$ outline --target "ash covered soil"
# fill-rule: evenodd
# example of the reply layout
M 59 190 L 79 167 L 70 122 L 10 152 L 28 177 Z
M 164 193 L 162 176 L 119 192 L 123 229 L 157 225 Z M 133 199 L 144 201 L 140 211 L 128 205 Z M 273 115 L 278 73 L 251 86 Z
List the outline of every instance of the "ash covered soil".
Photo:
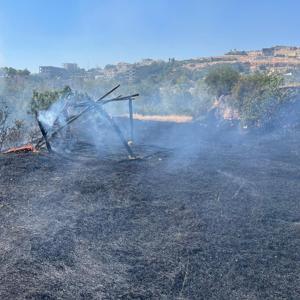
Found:
M 296 131 L 257 135 L 240 135 L 235 132 L 209 131 L 192 124 L 152 123 L 139 122 L 137 126 L 137 137 L 134 149 L 143 159 L 131 161 L 126 160 L 126 153 L 121 149 L 111 149 L 103 154 L 81 144 L 73 152 L 63 156 L 38 153 L 0 155 L 0 299 L 300 299 L 300 132 Z

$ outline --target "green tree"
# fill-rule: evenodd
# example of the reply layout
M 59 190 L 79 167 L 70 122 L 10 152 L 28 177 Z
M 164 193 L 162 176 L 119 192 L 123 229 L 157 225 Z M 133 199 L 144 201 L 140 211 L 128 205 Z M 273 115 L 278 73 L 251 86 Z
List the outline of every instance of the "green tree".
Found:
M 39 92 L 35 90 L 33 92 L 32 99 L 30 105 L 30 113 L 34 113 L 35 111 L 48 109 L 51 105 L 52 104 L 60 98 L 66 97 L 70 96 L 73 92 L 69 86 L 65 86 L 62 90 Z
M 7 75 L 9 77 L 13 77 L 17 75 L 22 76 L 28 76 L 30 75 L 30 71 L 26 69 L 22 70 L 21 69 L 19 70 L 16 69 L 11 67 L 4 67 L 3 70 Z
M 232 105 L 238 109 L 243 124 L 250 126 L 256 126 L 263 127 L 270 124 L 274 115 L 280 107 L 280 105 L 288 99 L 287 95 L 281 88 L 284 82 L 283 78 L 277 74 L 256 73 L 241 77 L 239 81 L 235 86 L 232 93 Z
M 12 77 L 17 75 L 17 70 L 11 67 L 5 67 L 4 70 L 8 77 Z
M 211 93 L 219 97 L 222 95 L 226 95 L 230 94 L 233 88 L 238 81 L 240 77 L 240 73 L 230 66 L 228 65 L 220 65 L 222 66 L 215 67 L 211 69 L 205 79 L 205 83 L 206 83 Z
M 17 74 L 21 76 L 29 76 L 31 74 L 29 70 L 27 69 L 23 69 L 25 70 L 17 70 Z

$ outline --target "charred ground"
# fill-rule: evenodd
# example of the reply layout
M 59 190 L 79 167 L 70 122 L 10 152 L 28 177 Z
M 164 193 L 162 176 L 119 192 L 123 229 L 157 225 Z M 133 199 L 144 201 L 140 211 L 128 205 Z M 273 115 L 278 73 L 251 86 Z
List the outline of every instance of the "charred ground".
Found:
M 209 131 L 192 124 L 150 123 L 141 122 L 138 126 L 137 140 L 135 150 L 145 159 L 132 161 L 123 160 L 125 153 L 94 155 L 91 149 L 82 145 L 68 157 L 44 153 L 36 154 L 0 155 L 0 229 L 0 299 L 284 299 L 296 299 L 300 297 L 300 186 L 299 181 L 300 159 L 300 133 L 296 131 L 263 135 L 239 135 L 235 132 Z

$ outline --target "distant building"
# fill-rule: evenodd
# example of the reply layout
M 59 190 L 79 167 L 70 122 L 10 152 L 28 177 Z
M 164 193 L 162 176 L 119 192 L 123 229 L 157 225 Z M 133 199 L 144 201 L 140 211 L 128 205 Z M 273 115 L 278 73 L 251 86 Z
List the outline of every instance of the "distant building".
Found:
M 131 68 L 131 64 L 123 62 L 121 62 L 116 65 L 117 71 L 118 72 L 126 72 Z
M 262 52 L 264 56 L 274 56 L 275 52 L 275 48 L 264 48 L 263 47 Z
M 50 66 L 40 66 L 39 68 L 39 72 L 42 76 L 43 75 L 51 77 L 61 77 L 66 75 L 66 69 L 58 67 Z
M 84 77 L 86 74 L 85 70 L 78 67 L 79 66 L 75 63 L 64 63 L 62 66 L 64 67 L 46 66 L 40 66 L 39 69 L 39 73 L 44 76 L 51 77 L 58 77 L 71 78 L 75 78 Z
M 63 68 L 67 70 L 69 72 L 77 72 L 78 70 L 79 69 L 77 64 L 75 63 L 64 63 L 63 66 Z
M 136 72 L 135 68 L 130 68 L 125 74 L 125 76 L 127 80 L 129 83 L 133 83 L 135 80 L 136 76 Z
M 107 79 L 111 79 L 115 77 L 117 73 L 116 69 L 112 69 L 114 68 L 110 69 L 106 69 L 103 74 L 103 77 Z
M 286 57 L 291 58 L 295 58 L 299 57 L 300 53 L 300 49 L 298 47 L 280 46 L 273 46 L 275 47 L 267 48 L 263 48 L 262 50 L 262 54 L 265 56 Z

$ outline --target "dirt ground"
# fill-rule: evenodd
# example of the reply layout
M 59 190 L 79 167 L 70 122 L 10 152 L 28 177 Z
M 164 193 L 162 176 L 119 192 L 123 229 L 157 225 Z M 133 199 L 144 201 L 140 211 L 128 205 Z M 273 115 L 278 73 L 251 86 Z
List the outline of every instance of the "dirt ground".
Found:
M 183 124 L 140 122 L 137 126 L 136 140 L 134 150 L 143 159 L 128 161 L 122 149 L 110 149 L 101 153 L 81 143 L 73 152 L 63 156 L 39 153 L 0 155 L 0 299 L 216 299 L 300 299 L 300 131 L 283 132 L 261 135 L 239 134 L 235 132 L 211 131 L 193 124 Z

